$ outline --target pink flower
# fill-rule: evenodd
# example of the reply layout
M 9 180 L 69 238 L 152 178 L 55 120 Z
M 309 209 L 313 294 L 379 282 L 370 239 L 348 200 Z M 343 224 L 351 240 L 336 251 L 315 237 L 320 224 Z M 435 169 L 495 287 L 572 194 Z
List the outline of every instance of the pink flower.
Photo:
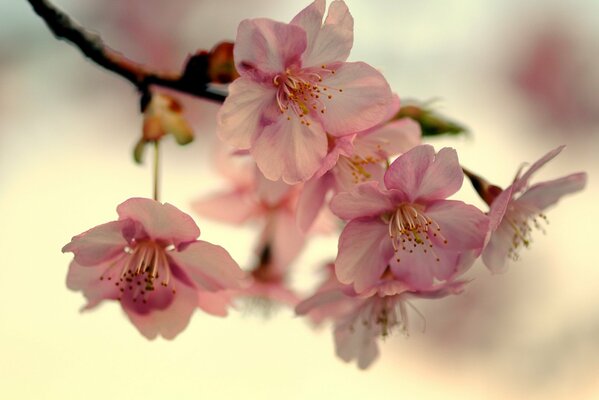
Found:
M 67 277 L 67 285 L 70 289 L 82 291 L 88 302 L 84 309 L 92 309 L 104 300 L 119 300 L 124 311 L 132 322 L 145 337 L 152 339 L 159 335 L 171 340 L 186 327 L 196 306 L 213 315 L 226 316 L 227 298 L 216 293 L 224 289 L 239 288 L 245 275 L 224 248 L 196 239 L 201 233 L 192 218 L 168 203 L 162 204 L 153 200 L 133 197 L 116 207 L 120 219 L 93 228 L 73 238 L 61 251 L 74 253 Z
M 535 163 L 521 176 L 519 171 L 512 184 L 491 200 L 489 215 L 490 219 L 490 236 L 482 255 L 483 261 L 490 270 L 495 273 L 504 272 L 507 267 L 507 258 L 518 260 L 518 250 L 523 247 L 528 247 L 532 239 L 531 235 L 533 227 L 543 230 L 540 220 L 546 220 L 546 216 L 542 213 L 545 209 L 557 203 L 562 196 L 582 190 L 586 184 L 587 177 L 586 173 L 576 173 L 550 181 L 543 182 L 528 186 L 528 181 L 537 170 L 560 153 L 565 146 L 561 146 L 548 153 Z
M 299 199 L 297 219 L 300 227 L 303 231 L 307 231 L 323 206 L 329 192 L 337 193 L 351 191 L 357 184 L 369 181 L 377 181 L 382 183 L 388 157 L 407 151 L 420 143 L 421 133 L 420 126 L 408 117 L 400 120 L 391 121 L 359 134 L 343 137 L 335 140 L 333 149 L 327 156 L 327 160 L 315 176 L 305 183 Z
M 427 289 L 435 279 L 442 281 L 455 274 L 460 259 L 464 253 L 482 250 L 489 223 L 487 217 L 475 207 L 456 201 L 444 199 L 456 192 L 462 185 L 463 175 L 455 150 L 448 148 L 441 149 L 436 155 L 432 145 L 420 145 L 405 153 L 393 162 L 384 175 L 384 190 L 375 182 L 360 184 L 352 192 L 341 193 L 334 197 L 331 203 L 332 212 L 349 222 L 340 237 L 335 268 L 338 279 L 345 284 L 353 284 L 356 292 L 363 292 L 373 285 L 389 265 L 395 278 L 417 289 Z
M 229 86 L 229 95 L 218 114 L 218 133 L 222 140 L 240 149 L 249 149 L 259 168 L 268 179 L 284 181 L 291 184 L 309 179 L 321 166 L 327 153 L 327 134 L 337 138 L 370 128 L 383 121 L 393 97 L 388 84 L 379 72 L 363 62 L 345 63 L 353 43 L 353 19 L 343 1 L 333 1 L 323 24 L 325 0 L 316 0 L 287 24 L 265 19 L 243 20 L 239 26 L 234 52 L 236 67 L 241 76 Z
M 343 285 L 336 280 L 332 270 L 328 278 L 314 295 L 300 303 L 296 308 L 296 314 L 310 316 L 319 323 L 326 319 L 334 321 L 334 336 L 337 355 L 346 362 L 356 360 L 359 368 L 364 369 L 370 366 L 378 356 L 379 352 L 377 341 L 379 337 L 385 338 L 395 330 L 407 335 L 409 331 L 407 308 L 410 299 L 417 298 L 437 299 L 452 294 L 460 294 L 466 281 L 450 280 L 440 284 L 434 284 L 425 289 L 419 290 L 412 288 L 404 282 L 394 279 L 393 275 L 388 269 L 369 290 L 361 294 L 357 293 L 352 287 Z
M 227 176 L 232 184 L 232 188 L 194 202 L 193 206 L 196 212 L 205 217 L 237 225 L 250 221 L 258 221 L 261 225 L 261 233 L 256 248 L 258 259 L 256 267 L 251 270 L 251 282 L 247 287 L 231 292 L 232 298 L 242 298 L 261 299 L 253 302 L 264 305 L 269 301 L 291 305 L 295 305 L 299 300 L 297 296 L 287 285 L 288 269 L 303 249 L 307 237 L 296 227 L 295 216 L 299 187 L 290 186 L 280 181 L 275 182 L 266 179 L 253 163 L 244 163 L 238 168 L 231 167 L 230 162 L 217 162 L 221 172 Z

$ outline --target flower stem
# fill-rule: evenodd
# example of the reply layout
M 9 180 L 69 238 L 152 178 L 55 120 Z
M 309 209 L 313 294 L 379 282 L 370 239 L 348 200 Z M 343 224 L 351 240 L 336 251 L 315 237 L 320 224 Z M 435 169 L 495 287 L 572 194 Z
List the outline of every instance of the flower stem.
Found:
M 153 199 L 159 202 L 159 140 L 154 140 L 154 159 L 153 180 Z

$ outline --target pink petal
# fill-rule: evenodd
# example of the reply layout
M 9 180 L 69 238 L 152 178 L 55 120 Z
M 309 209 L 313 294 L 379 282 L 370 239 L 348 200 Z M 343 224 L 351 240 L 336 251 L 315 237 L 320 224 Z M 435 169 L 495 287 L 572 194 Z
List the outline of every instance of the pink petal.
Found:
M 347 224 L 340 236 L 338 248 L 338 253 L 335 263 L 335 273 L 340 282 L 346 284 L 353 283 L 356 291 L 361 292 L 367 289 L 378 281 L 393 255 L 393 248 L 389 236 L 387 225 L 378 219 L 370 220 L 353 220 Z
M 411 249 L 406 247 L 407 250 L 399 250 L 392 259 L 390 264 L 394 277 L 408 285 L 411 290 L 428 290 L 432 288 L 435 283 L 435 278 L 439 280 L 446 280 L 455 275 L 458 270 L 459 264 L 459 253 L 441 248 L 436 247 L 432 249 L 427 249 L 426 253 L 420 248 Z
M 493 273 L 504 273 L 507 269 L 507 260 L 512 243 L 514 232 L 508 222 L 504 220 L 491 235 L 487 244 L 482 253 L 482 259 L 486 267 Z
M 439 199 L 445 199 L 458 191 L 463 182 L 464 175 L 458 160 L 457 153 L 453 148 L 442 148 L 436 155 L 434 160 L 426 171 L 421 183 L 417 196 L 418 200 L 423 201 L 433 201 Z
M 200 234 L 200 230 L 190 216 L 168 203 L 161 203 L 150 199 L 142 198 L 130 198 L 117 207 L 117 211 L 120 220 L 130 219 L 141 224 L 146 234 L 155 240 L 160 239 L 177 245 L 180 243 L 195 240 Z
M 305 183 L 299 198 L 296 216 L 298 225 L 301 231 L 306 232 L 309 230 L 319 214 L 325 202 L 326 195 L 333 185 L 333 182 L 331 174 L 326 174 L 319 178 L 313 178 Z
M 420 144 L 421 140 L 421 129 L 419 124 L 409 118 L 405 118 L 387 123 L 373 131 L 357 135 L 354 144 L 355 148 L 354 153 L 365 159 L 368 156 L 377 156 L 381 158 L 387 158 L 390 156 L 406 152 Z
M 536 171 L 558 155 L 566 146 L 562 145 L 550 151 L 532 165 L 521 177 L 517 178 L 513 184 L 514 188 L 514 193 L 518 193 L 525 188 L 529 180 Z
M 302 26 L 305 30 L 308 36 L 307 48 L 302 58 L 303 66 L 318 66 L 338 61 L 345 61 L 349 55 L 353 42 L 353 19 L 345 3 L 341 1 L 335 1 L 330 5 L 328 14 L 323 26 L 322 19 L 324 12 L 325 1 L 317 0 L 301 12 L 290 23 Z
M 337 194 L 332 200 L 330 206 L 333 213 L 342 219 L 349 220 L 362 217 L 372 217 L 380 215 L 393 209 L 394 205 L 388 195 L 380 189 L 378 182 L 367 182 L 357 186 L 350 192 L 345 192 Z
M 159 335 L 169 340 L 173 339 L 186 328 L 194 311 L 197 306 L 197 297 L 195 289 L 191 288 L 186 285 L 180 285 L 177 289 L 177 293 L 174 297 L 172 302 L 168 308 L 161 310 L 154 310 L 145 314 L 139 314 L 132 310 L 127 308 L 123 308 L 130 320 L 136 327 L 143 336 L 150 340 L 154 339 Z
M 395 190 L 397 195 L 402 201 L 413 202 L 416 198 L 424 177 L 429 167 L 434 161 L 435 155 L 434 148 L 429 145 L 420 145 L 403 154 L 392 163 L 385 174 L 384 180 L 386 188 Z
M 560 198 L 564 195 L 574 193 L 581 190 L 585 187 L 587 180 L 587 173 L 576 173 L 568 176 L 536 184 L 531 187 L 518 198 L 517 202 L 530 204 L 542 211 L 543 210 L 557 203 Z
M 326 156 L 321 165 L 320 169 L 315 173 L 314 177 L 320 177 L 322 176 L 335 167 L 339 160 L 340 156 L 350 156 L 353 152 L 353 141 L 354 135 L 351 135 L 342 137 L 339 138 L 335 138 L 333 148 L 329 150 Z
M 113 282 L 100 279 L 109 265 L 100 265 L 91 267 L 78 264 L 74 259 L 70 264 L 66 284 L 69 289 L 75 291 L 81 291 L 87 300 L 87 304 L 82 309 L 82 311 L 94 308 L 101 302 L 108 299 L 113 300 L 118 299 L 120 293 L 118 288 Z
M 142 286 L 136 287 L 136 283 L 139 285 L 144 284 L 140 276 L 138 283 L 134 279 L 130 288 L 122 293 L 120 302 L 123 309 L 132 313 L 140 315 L 147 315 L 157 310 L 163 310 L 169 308 L 174 301 L 176 300 L 177 294 L 173 293 L 172 287 L 166 288 L 160 285 L 156 285 L 155 290 L 150 292 L 146 295 L 142 295 L 140 291 Z M 177 285 L 177 290 L 186 285 L 181 283 L 182 284 Z
M 256 141 L 251 150 L 253 156 L 259 168 L 266 178 L 275 181 L 281 179 L 288 184 L 294 184 L 309 179 L 319 168 L 327 152 L 327 137 L 318 123 L 302 124 L 299 119 L 294 116 L 289 119 L 282 117 L 275 123 L 266 127 Z
M 273 181 L 265 178 L 258 168 L 255 168 L 255 183 L 256 181 L 255 193 L 261 201 L 269 206 L 278 206 L 284 198 L 290 193 L 292 186 L 289 185 L 282 181 Z
M 427 202 L 446 198 L 455 193 L 461 187 L 463 180 L 463 172 L 458 160 L 456 150 L 449 148 L 443 148 L 435 156 L 432 146 L 420 145 L 405 153 L 392 163 L 385 176 L 385 183 L 387 187 L 399 190 L 411 202 Z
M 238 265 L 224 248 L 204 241 L 194 241 L 185 247 L 180 251 L 170 252 L 168 255 L 176 265 L 183 269 L 193 280 L 198 285 L 206 290 L 211 291 L 240 287 L 245 275 Z
M 234 50 L 234 56 L 236 68 L 242 77 L 248 76 L 254 79 L 267 79 L 277 73 L 284 72 L 287 67 L 299 63 L 301 55 L 305 51 L 307 44 L 306 32 L 299 26 L 279 22 L 268 19 L 260 18 L 261 19 L 244 20 L 239 24 Z
M 215 316 L 224 317 L 228 315 L 228 307 L 230 306 L 231 296 L 229 291 L 210 292 L 204 291 L 197 291 L 198 301 L 198 307 L 202 309 L 205 312 Z
M 378 331 L 374 329 L 368 324 L 362 324 L 358 317 L 351 316 L 349 320 L 345 320 L 336 325 L 334 332 L 335 346 L 337 356 L 346 362 L 350 362 L 356 358 L 359 369 L 365 369 L 369 367 L 379 355 L 378 345 L 375 338 L 378 336 Z
M 512 199 L 513 190 L 513 186 L 510 186 L 504 190 L 494 199 L 492 203 L 488 214 L 490 223 L 489 226 L 489 233 L 495 231 L 503 219 L 504 216 L 507 211 L 509 203 Z
M 283 274 L 287 272 L 291 263 L 295 260 L 303 249 L 306 241 L 306 236 L 300 230 L 296 223 L 296 219 L 293 213 L 286 211 L 281 211 L 276 214 L 274 222 L 275 225 L 273 235 L 270 239 L 271 243 L 272 259 L 272 267 L 276 270 Z
M 477 208 L 459 201 L 445 200 L 441 200 L 434 203 L 427 208 L 425 212 L 427 216 L 440 226 L 440 231 L 436 232 L 438 236 L 430 238 L 444 248 L 453 250 L 462 251 L 473 249 L 482 249 L 489 226 L 489 218 L 485 215 Z M 434 229 L 434 223 L 429 229 Z M 444 237 L 447 243 L 442 242 Z
M 276 102 L 275 97 L 276 91 L 274 86 L 260 84 L 246 77 L 242 77 L 235 80 L 229 87 L 229 94 L 217 114 L 217 132 L 220 139 L 228 144 L 241 149 L 249 149 L 253 141 L 263 127 L 265 115 L 269 113 L 271 108 L 276 108 Z
M 119 220 L 106 223 L 95 227 L 72 238 L 71 242 L 63 247 L 62 252 L 73 252 L 77 263 L 83 266 L 92 266 L 100 264 L 115 257 L 120 254 L 124 254 L 124 250 L 128 243 L 124 235 L 123 231 L 131 228 L 132 222 L 127 220 Z
M 309 5 L 297 14 L 292 20 L 290 24 L 296 25 L 300 27 L 305 31 L 307 39 L 307 48 L 304 53 L 304 57 L 310 50 L 318 36 L 322 26 L 322 22 L 326 5 L 325 0 L 316 0 Z M 303 65 L 309 65 L 308 63 Z
M 323 97 L 326 110 L 320 117 L 326 132 L 335 136 L 342 136 L 362 131 L 381 123 L 387 115 L 390 104 L 395 100 L 387 82 L 381 73 L 367 64 L 360 62 L 334 64 L 327 68 L 333 69 L 336 73 L 323 75 L 320 86 L 328 88 L 330 99 Z
M 256 215 L 259 211 L 256 201 L 252 194 L 245 191 L 234 191 L 230 192 L 216 194 L 206 198 L 198 200 L 192 203 L 192 208 L 200 215 L 207 218 L 235 225 L 240 224 L 252 217 Z

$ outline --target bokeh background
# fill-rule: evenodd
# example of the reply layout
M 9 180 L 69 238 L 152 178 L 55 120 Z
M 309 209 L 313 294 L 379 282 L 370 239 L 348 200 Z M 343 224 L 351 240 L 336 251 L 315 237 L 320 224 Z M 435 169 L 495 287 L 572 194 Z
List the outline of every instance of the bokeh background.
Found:
M 537 181 L 585 169 L 590 175 L 586 191 L 565 199 L 549 213 L 547 235 L 536 232 L 534 244 L 505 275 L 492 276 L 478 263 L 468 274 L 473 281 L 464 295 L 433 302 L 413 302 L 426 317 L 426 333 L 417 314 L 412 315 L 415 328 L 408 339 L 397 335 L 382 343 L 382 357 L 366 372 L 336 359 L 329 330 L 315 331 L 285 308 L 266 320 L 257 310 L 243 309 L 222 320 L 197 312 L 187 330 L 174 341 L 145 341 L 123 316 L 117 304 L 107 304 L 90 313 L 79 314 L 84 298 L 64 287 L 70 257 L 59 250 L 75 234 L 116 217 L 115 206 L 130 196 L 151 196 L 150 165 L 134 166 L 130 152 L 141 131 L 137 96 L 130 84 L 86 61 L 76 49 L 54 38 L 24 0 L 0 1 L 0 397 L 6 399 L 137 399 L 194 398 L 319 399 L 324 398 L 599 399 L 599 266 L 597 261 L 599 172 L 599 2 L 593 0 L 552 1 L 479 0 L 346 0 L 355 18 L 355 45 L 350 60 L 364 60 L 382 70 L 401 97 L 432 101 L 440 111 L 466 124 L 472 133 L 468 137 L 435 139 L 434 145 L 457 147 L 462 163 L 503 187 L 509 184 L 521 162 L 531 162 L 559 144 L 569 145 L 564 152 L 538 174 Z M 224 39 L 233 40 L 240 19 L 263 16 L 288 22 L 308 2 L 209 0 L 56 0 L 56 4 L 129 58 L 159 68 L 178 69 L 188 54 Z M 224 186 L 210 166 L 217 105 L 187 98 L 187 111 L 194 124 L 198 140 L 183 149 L 170 142 L 163 146 L 163 199 L 191 213 L 190 201 Z M 197 218 L 204 239 L 224 245 L 241 265 L 250 265 L 254 232 L 251 228 L 236 229 Z M 307 295 L 318 279 L 319 265 L 335 255 L 336 238 L 316 238 L 298 260 L 292 285 Z M 457 197 L 482 207 L 467 181 Z

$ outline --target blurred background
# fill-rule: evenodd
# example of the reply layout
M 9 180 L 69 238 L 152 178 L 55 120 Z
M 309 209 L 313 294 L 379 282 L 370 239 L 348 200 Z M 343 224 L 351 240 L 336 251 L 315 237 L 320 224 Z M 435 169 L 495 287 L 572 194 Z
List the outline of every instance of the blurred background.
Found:
M 583 170 L 590 174 L 586 191 L 562 200 L 557 209 L 548 211 L 547 235 L 535 231 L 535 243 L 506 274 L 492 277 L 480 263 L 467 274 L 473 281 L 463 295 L 434 302 L 417 301 L 413 303 L 426 317 L 426 332 L 422 332 L 420 318 L 413 312 L 414 330 L 408 339 L 396 334 L 381 344 L 382 356 L 367 372 L 336 359 L 330 330 L 315 331 L 285 308 L 268 320 L 251 312 L 234 312 L 223 320 L 197 312 L 188 328 L 174 341 L 146 341 L 124 318 L 118 305 L 111 302 L 90 313 L 79 314 L 84 297 L 65 288 L 65 275 L 72 255 L 59 252 L 72 236 L 116 217 L 115 206 L 131 196 L 151 196 L 150 165 L 136 166 L 130 153 L 141 132 L 137 93 L 128 83 L 85 60 L 76 48 L 55 40 L 25 0 L 0 2 L 0 397 L 8 399 L 204 398 L 315 399 L 333 398 L 556 399 L 599 399 L 599 269 L 597 264 L 599 139 L 599 2 L 592 0 L 553 1 L 399 0 L 346 0 L 355 19 L 355 44 L 350 60 L 363 60 L 382 70 L 400 97 L 431 101 L 439 111 L 466 124 L 472 133 L 466 137 L 435 139 L 430 143 L 457 147 L 462 164 L 501 186 L 507 186 L 522 162 L 532 162 L 559 144 L 568 144 L 565 151 L 537 175 L 536 182 Z M 179 69 L 188 54 L 234 38 L 238 22 L 245 18 L 261 16 L 288 22 L 307 2 L 208 0 L 58 0 L 54 3 L 127 57 L 158 69 Z M 216 104 L 188 98 L 184 104 L 196 131 L 196 142 L 180 148 L 170 139 L 163 147 L 163 199 L 190 213 L 190 202 L 225 185 L 209 166 L 214 142 Z M 336 254 L 336 237 L 313 240 L 297 262 L 292 284 L 307 295 L 319 279 L 318 268 Z M 204 239 L 225 246 L 242 266 L 250 262 L 255 232 L 249 228 L 237 229 L 197 218 Z M 456 197 L 483 207 L 467 181 Z

